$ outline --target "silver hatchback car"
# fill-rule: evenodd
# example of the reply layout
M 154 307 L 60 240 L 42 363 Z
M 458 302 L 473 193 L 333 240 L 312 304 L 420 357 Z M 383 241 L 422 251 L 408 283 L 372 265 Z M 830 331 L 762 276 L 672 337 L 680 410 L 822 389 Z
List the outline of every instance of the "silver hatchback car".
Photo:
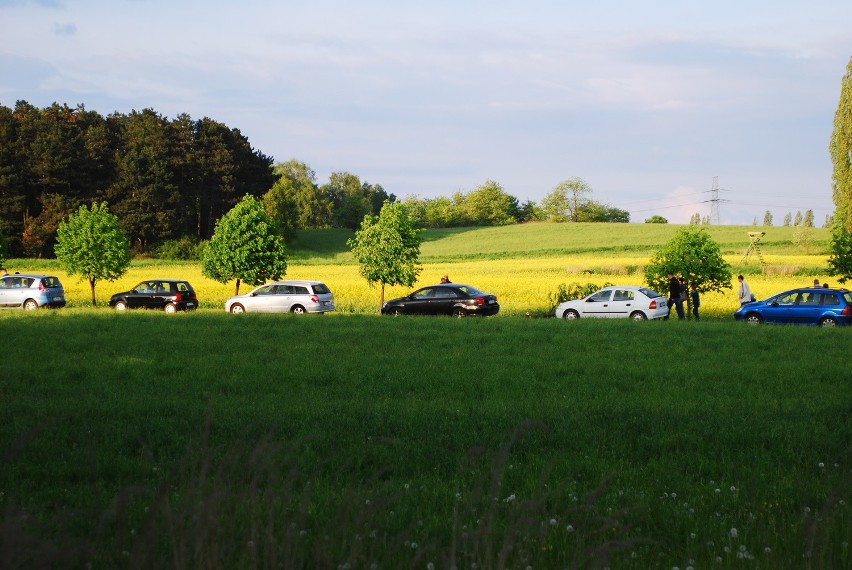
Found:
M 62 307 L 66 305 L 64 289 L 61 283 L 57 277 L 39 274 L 10 274 L 0 278 L 0 308 L 6 308 L 32 310 L 42 307 Z
M 296 314 L 313 313 L 322 313 L 335 310 L 335 306 L 332 293 L 324 283 L 317 281 L 303 280 L 274 281 L 261 286 L 248 293 L 229 298 L 225 304 L 225 311 L 236 314 L 247 312 L 288 312 Z

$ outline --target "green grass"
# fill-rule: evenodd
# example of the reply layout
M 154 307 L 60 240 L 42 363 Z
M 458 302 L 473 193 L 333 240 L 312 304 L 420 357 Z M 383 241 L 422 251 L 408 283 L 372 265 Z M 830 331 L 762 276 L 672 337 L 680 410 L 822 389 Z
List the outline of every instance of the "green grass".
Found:
M 0 347 L 4 371 L 0 385 L 0 565 L 8 567 L 240 567 L 369 568 L 477 567 L 750 568 L 849 568 L 852 389 L 845 372 L 850 330 L 782 327 L 753 328 L 729 323 L 577 321 L 502 319 L 386 318 L 338 315 L 297 319 L 286 315 L 232 317 L 216 310 L 174 315 L 73 310 L 30 313 L 0 312 L 0 326 L 8 333 Z

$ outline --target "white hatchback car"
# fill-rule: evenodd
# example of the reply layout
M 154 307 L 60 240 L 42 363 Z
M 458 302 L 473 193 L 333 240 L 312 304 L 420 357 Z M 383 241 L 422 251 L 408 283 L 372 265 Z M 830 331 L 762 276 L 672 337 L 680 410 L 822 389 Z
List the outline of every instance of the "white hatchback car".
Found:
M 247 312 L 288 312 L 296 314 L 313 313 L 322 313 L 335 310 L 335 306 L 332 293 L 324 283 L 318 281 L 300 280 L 270 282 L 261 286 L 248 293 L 229 298 L 225 304 L 225 311 L 236 314 Z
M 635 286 L 607 286 L 583 299 L 562 302 L 555 310 L 556 318 L 575 319 L 583 317 L 614 318 L 629 318 L 636 320 L 660 319 L 668 316 L 668 308 L 666 298 L 652 290 L 645 287 Z

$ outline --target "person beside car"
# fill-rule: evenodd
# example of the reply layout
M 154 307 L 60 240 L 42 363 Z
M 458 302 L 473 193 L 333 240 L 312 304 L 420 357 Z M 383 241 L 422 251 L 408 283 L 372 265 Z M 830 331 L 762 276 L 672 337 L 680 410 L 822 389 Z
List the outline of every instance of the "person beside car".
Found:
M 699 292 L 695 283 L 692 283 L 691 288 L 691 295 L 692 313 L 696 321 L 700 320 L 699 313 L 700 301 L 700 297 Z
M 669 314 L 670 316 L 672 304 L 674 304 L 679 320 L 684 319 L 685 315 L 684 314 L 682 294 L 681 285 L 677 278 L 670 271 L 667 275 L 669 282 L 669 297 L 668 301 L 669 309 Z
M 741 273 L 737 278 L 739 282 L 738 293 L 738 298 L 741 305 L 743 305 L 752 301 L 752 295 L 749 286 Z

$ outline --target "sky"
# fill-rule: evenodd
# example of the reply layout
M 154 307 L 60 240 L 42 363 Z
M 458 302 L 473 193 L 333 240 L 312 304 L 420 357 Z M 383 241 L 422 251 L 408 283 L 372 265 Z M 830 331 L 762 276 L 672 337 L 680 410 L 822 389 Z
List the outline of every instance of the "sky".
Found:
M 469 192 L 491 179 L 521 201 L 539 201 L 561 182 L 579 176 L 592 190 L 592 199 L 629 211 L 635 223 L 658 213 L 673 223 L 687 223 L 693 213 L 718 215 L 721 224 L 762 224 L 767 209 L 780 226 L 786 213 L 813 209 L 817 226 L 833 211 L 829 144 L 843 76 L 852 55 L 852 3 L 848 0 L 720 0 L 710 3 L 658 0 L 469 0 L 239 0 L 0 0 L 0 104 L 12 108 L 19 99 L 41 108 L 58 102 L 107 114 L 150 108 L 171 119 L 184 112 L 196 119 L 208 117 L 240 130 L 257 150 L 280 162 L 295 159 L 310 165 L 322 185 L 332 172 L 346 171 L 399 197 L 431 198 Z

